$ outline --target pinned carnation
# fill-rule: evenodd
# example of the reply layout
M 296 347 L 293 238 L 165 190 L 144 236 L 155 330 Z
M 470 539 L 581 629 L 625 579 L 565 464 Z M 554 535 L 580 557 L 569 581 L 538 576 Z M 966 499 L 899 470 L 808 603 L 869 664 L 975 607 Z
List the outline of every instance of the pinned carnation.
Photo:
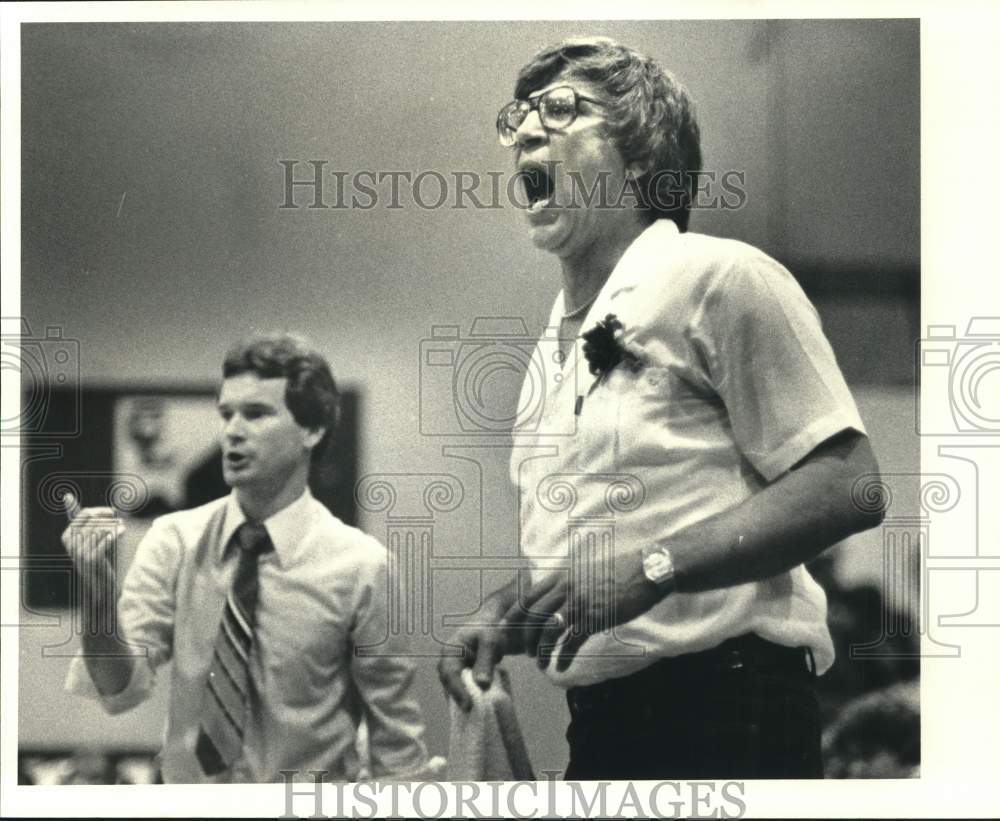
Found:
M 581 335 L 584 341 L 583 350 L 592 375 L 603 376 L 622 363 L 633 372 L 641 368 L 642 362 L 637 356 L 626 349 L 622 343 L 623 325 L 614 314 L 608 314 L 603 321 L 598 321 L 593 328 Z

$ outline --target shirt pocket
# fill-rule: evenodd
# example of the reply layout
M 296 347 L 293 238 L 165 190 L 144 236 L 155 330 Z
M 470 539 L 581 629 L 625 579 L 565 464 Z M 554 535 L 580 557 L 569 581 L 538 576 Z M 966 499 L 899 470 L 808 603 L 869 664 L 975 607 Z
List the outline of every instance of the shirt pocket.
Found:
M 615 397 L 614 406 L 615 429 L 613 463 L 615 469 L 621 471 L 662 462 L 665 443 L 664 431 L 670 409 L 668 399 L 669 372 L 663 368 L 646 365 L 636 372 L 620 368 L 610 374 L 608 386 L 613 388 Z
M 623 372 L 618 380 L 616 415 L 615 465 L 618 470 L 684 461 L 692 452 L 708 447 L 724 428 L 729 428 L 725 407 L 718 396 L 695 385 L 671 368 L 645 366 L 637 373 Z

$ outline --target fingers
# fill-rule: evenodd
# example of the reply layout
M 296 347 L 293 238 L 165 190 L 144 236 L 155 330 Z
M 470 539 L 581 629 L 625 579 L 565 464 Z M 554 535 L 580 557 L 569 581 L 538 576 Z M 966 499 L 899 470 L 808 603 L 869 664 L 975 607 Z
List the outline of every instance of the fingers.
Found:
M 589 635 L 581 632 L 570 631 L 560 648 L 559 655 L 556 662 L 556 671 L 559 673 L 565 672 L 577 655 L 580 649 L 589 637 Z
M 62 498 L 70 521 L 62 536 L 62 544 L 78 566 L 85 565 L 92 561 L 105 559 L 115 543 L 124 533 L 126 528 L 113 508 L 103 507 L 81 508 L 74 494 L 68 493 Z
M 557 571 L 546 575 L 530 586 L 512 607 L 511 610 L 520 606 L 525 612 L 537 610 L 535 606 L 538 601 L 547 595 L 558 586 L 565 583 L 566 573 Z
M 530 656 L 534 656 L 534 646 L 532 642 L 536 625 L 544 616 L 535 611 L 529 611 L 522 601 L 517 601 L 505 613 L 502 620 L 506 634 L 510 637 L 508 641 L 509 645 Z
M 114 546 L 125 531 L 124 526 L 119 523 L 113 527 L 103 526 L 78 526 L 74 523 L 64 532 L 62 541 L 64 546 L 73 558 L 83 561 L 90 559 L 104 558 Z
M 521 623 L 516 624 L 505 621 L 501 623 L 501 628 L 503 640 L 504 655 L 516 655 L 525 653 L 525 649 L 523 646 L 523 632 Z
M 110 507 L 93 507 L 81 508 L 77 505 L 77 509 L 69 523 L 74 526 L 108 526 L 113 522 L 119 524 L 121 523 L 116 510 Z
M 439 678 L 447 695 L 454 699 L 462 710 L 468 712 L 472 706 L 472 700 L 462 679 L 462 674 L 466 667 L 471 667 L 474 680 L 481 689 L 487 689 L 492 683 L 495 667 L 504 655 L 504 641 L 500 628 L 491 625 L 477 628 L 473 631 L 463 635 L 458 639 L 462 646 L 463 652 L 461 656 L 442 656 L 439 662 L 438 669 Z
M 563 612 L 557 611 L 545 620 L 538 637 L 537 656 L 537 663 L 540 669 L 544 669 L 548 664 L 560 638 L 566 631 L 568 626 L 566 616 Z
M 552 614 L 565 609 L 567 591 L 563 575 L 549 577 L 530 589 L 524 597 L 509 608 L 504 618 L 509 632 L 519 636 L 519 643 L 523 652 L 532 657 L 536 656 L 542 643 L 552 645 L 564 628 L 560 628 L 557 622 L 552 620 Z
M 463 711 L 467 712 L 472 708 L 471 699 L 468 694 L 461 679 L 461 675 L 466 666 L 463 656 L 442 656 L 439 662 L 438 671 L 439 678 L 447 696 L 453 699 Z
M 99 507 L 95 506 L 86 508 L 82 507 L 80 501 L 72 491 L 67 490 L 62 495 L 62 500 L 65 511 L 70 522 L 74 521 L 82 514 L 90 518 L 116 518 L 119 514 L 115 508 L 107 506 Z
M 484 648 L 480 648 L 473 666 L 473 676 L 474 680 L 479 687 L 484 690 L 489 688 L 493 679 L 494 667 L 495 661 L 493 655 Z
M 524 632 L 524 640 L 527 652 L 533 657 L 538 656 L 540 652 L 550 653 L 553 645 L 565 628 L 565 616 L 562 622 L 553 615 L 565 611 L 565 590 L 557 589 L 537 602 L 535 606 L 536 612 Z M 538 658 L 539 666 L 543 668 L 547 664 L 547 659 Z
M 538 611 L 537 602 L 552 590 L 560 579 L 556 574 L 550 574 L 534 584 L 525 584 L 524 577 L 519 577 L 519 590 L 518 595 L 503 615 L 501 622 L 511 626 L 523 627 L 527 618 L 535 615 Z M 526 585 L 527 589 L 523 589 Z
M 69 521 L 72 522 L 79 514 L 81 510 L 81 505 L 72 492 L 66 491 L 62 498 L 65 510 Z

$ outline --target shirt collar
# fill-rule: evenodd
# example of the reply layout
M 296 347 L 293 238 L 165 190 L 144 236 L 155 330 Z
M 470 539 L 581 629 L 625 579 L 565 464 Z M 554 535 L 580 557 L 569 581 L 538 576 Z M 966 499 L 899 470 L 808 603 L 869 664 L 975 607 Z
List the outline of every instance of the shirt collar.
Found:
M 637 236 L 625 251 L 589 309 L 577 333 L 578 337 L 590 329 L 610 311 L 610 303 L 622 292 L 633 290 L 642 278 L 649 275 L 663 262 L 663 242 L 672 237 L 679 236 L 679 230 L 674 222 L 663 217 L 654 221 Z M 557 296 L 550 319 L 550 326 L 557 326 L 564 311 L 565 293 L 562 289 Z
M 303 493 L 293 502 L 266 519 L 263 523 L 273 544 L 279 564 L 283 564 L 292 558 L 304 534 L 308 520 L 307 512 L 313 497 L 308 486 Z M 224 558 L 226 550 L 235 532 L 247 519 L 236 499 L 236 493 L 231 493 L 227 499 L 219 556 L 220 561 Z

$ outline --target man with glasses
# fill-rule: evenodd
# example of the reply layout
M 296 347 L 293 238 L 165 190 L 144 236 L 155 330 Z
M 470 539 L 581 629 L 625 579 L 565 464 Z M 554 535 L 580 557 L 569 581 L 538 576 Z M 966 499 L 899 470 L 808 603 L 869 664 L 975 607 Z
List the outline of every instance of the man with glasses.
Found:
M 438 670 L 445 688 L 463 707 L 469 704 L 459 678 L 467 666 L 480 686 L 489 686 L 495 663 L 507 653 L 526 652 L 566 695 L 570 711 L 568 779 L 821 777 L 820 724 L 811 681 L 834 661 L 823 593 L 802 565 L 838 540 L 880 522 L 881 507 L 854 504 L 856 488 L 878 472 L 865 430 L 812 306 L 787 270 L 754 247 L 686 231 L 701 159 L 697 124 L 688 92 L 654 61 L 604 38 L 567 41 L 541 51 L 519 72 L 513 101 L 500 111 L 496 128 L 526 182 L 528 234 L 535 245 L 557 255 L 563 280 L 548 323 L 557 329 L 565 364 L 548 368 L 542 413 L 515 425 L 511 477 L 520 492 L 520 545 L 531 571 L 490 596 L 475 624 L 456 631 L 463 657 L 443 656 Z

